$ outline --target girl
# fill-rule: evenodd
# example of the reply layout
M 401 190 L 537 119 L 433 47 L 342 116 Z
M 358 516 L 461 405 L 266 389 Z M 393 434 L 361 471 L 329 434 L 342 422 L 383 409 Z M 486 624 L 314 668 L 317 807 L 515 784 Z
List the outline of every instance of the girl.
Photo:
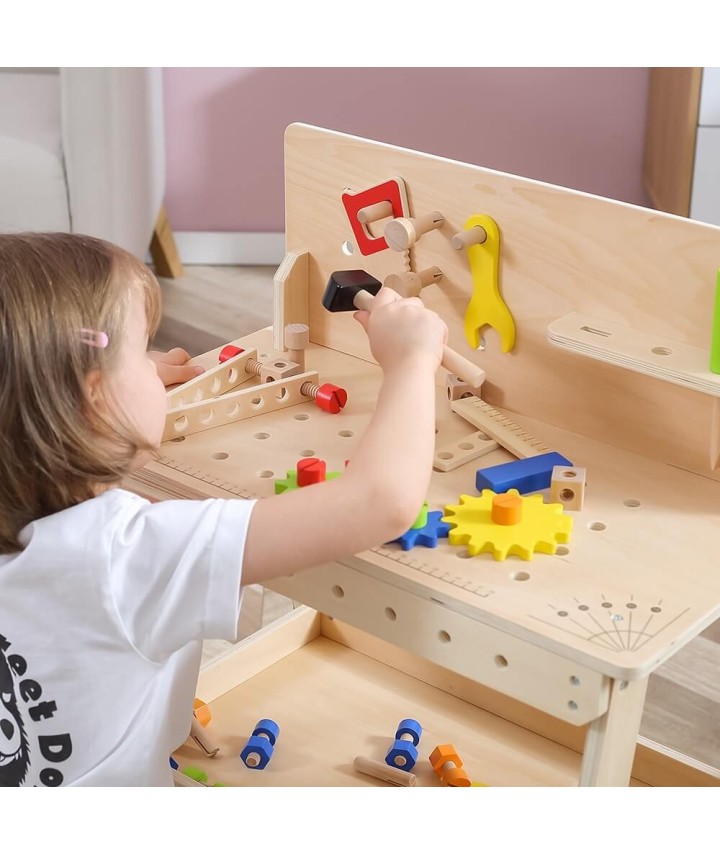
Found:
M 165 375 L 174 357 L 147 353 L 160 316 L 159 285 L 149 269 L 131 255 L 103 241 L 77 234 L 0 234 L 0 783 L 6 785 L 171 786 L 169 756 L 188 736 L 203 638 L 235 639 L 242 587 L 359 552 L 401 536 L 413 523 L 427 493 L 434 449 L 435 379 L 448 329 L 418 298 L 403 299 L 390 289 L 381 289 L 370 312 L 356 312 L 384 375 L 375 411 L 342 478 L 261 500 L 166 501 L 153 504 L 119 487 L 124 477 L 158 450 L 168 402 L 157 362 Z

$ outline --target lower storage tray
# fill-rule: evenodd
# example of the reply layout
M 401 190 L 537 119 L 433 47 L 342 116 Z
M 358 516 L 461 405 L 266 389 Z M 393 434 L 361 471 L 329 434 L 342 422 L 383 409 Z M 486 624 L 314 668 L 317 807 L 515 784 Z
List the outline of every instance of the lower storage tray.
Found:
M 197 782 L 182 772 L 190 766 L 203 771 L 209 786 L 392 786 L 354 769 L 354 758 L 358 755 L 383 762 L 401 719 L 416 719 L 423 728 L 418 748 L 418 759 L 412 771 L 418 786 L 443 786 L 428 760 L 436 745 L 452 743 L 472 782 L 489 786 L 577 786 L 581 763 L 581 752 L 568 744 L 582 747 L 583 729 L 560 727 L 561 743 L 546 735 L 549 717 L 526 707 L 512 718 L 526 720 L 519 724 L 480 705 L 492 708 L 498 697 L 482 687 L 306 607 L 300 607 L 232 648 L 202 669 L 197 694 L 207 705 L 212 717 L 203 733 L 220 751 L 209 758 L 191 738 L 172 755 L 180 767 L 175 773 L 175 785 L 193 786 Z M 245 767 L 239 756 L 260 719 L 273 719 L 280 729 L 270 761 L 263 769 Z M 664 782 L 683 783 L 681 774 Z M 633 778 L 630 784 L 643 786 L 648 783 Z

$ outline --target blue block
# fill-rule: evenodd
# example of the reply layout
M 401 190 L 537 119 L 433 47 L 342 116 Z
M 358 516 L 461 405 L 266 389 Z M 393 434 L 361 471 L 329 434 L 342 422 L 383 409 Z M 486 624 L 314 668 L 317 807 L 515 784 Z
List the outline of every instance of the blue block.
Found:
M 477 470 L 476 475 L 476 487 L 478 491 L 489 489 L 499 494 L 514 488 L 521 494 L 539 491 L 549 487 L 551 483 L 552 471 L 554 466 L 574 466 L 569 460 L 557 452 L 549 452 L 532 457 Z

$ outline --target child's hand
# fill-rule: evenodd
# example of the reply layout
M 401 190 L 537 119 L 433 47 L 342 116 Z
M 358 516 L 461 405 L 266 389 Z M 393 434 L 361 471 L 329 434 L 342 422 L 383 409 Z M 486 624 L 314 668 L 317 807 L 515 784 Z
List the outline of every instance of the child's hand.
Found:
M 354 316 L 367 332 L 372 353 L 376 360 L 385 370 L 401 363 L 405 364 L 410 357 L 414 359 L 426 355 L 436 360 L 435 368 L 440 364 L 448 333 L 446 324 L 436 313 L 426 308 L 418 297 L 404 298 L 388 287 L 382 287 L 373 300 L 371 311 L 357 311 Z
M 204 369 L 200 366 L 186 364 L 191 357 L 184 349 L 177 347 L 167 352 L 153 351 L 148 351 L 147 356 L 155 363 L 157 371 L 159 377 L 166 386 L 185 382 L 203 373 Z

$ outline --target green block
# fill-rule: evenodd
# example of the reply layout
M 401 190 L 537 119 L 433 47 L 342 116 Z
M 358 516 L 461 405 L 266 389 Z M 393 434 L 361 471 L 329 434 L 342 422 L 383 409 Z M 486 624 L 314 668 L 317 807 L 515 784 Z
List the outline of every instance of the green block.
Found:
M 182 769 L 181 772 L 188 777 L 201 783 L 207 783 L 208 779 L 207 774 L 202 770 L 194 766 L 187 766 Z
M 720 269 L 718 269 L 713 312 L 712 331 L 710 351 L 710 363 L 709 368 L 712 373 L 720 374 Z
M 428 504 L 429 503 L 425 502 L 422 507 L 422 508 L 415 521 L 411 527 L 411 531 L 412 530 L 423 528 L 427 525 L 428 517 Z

